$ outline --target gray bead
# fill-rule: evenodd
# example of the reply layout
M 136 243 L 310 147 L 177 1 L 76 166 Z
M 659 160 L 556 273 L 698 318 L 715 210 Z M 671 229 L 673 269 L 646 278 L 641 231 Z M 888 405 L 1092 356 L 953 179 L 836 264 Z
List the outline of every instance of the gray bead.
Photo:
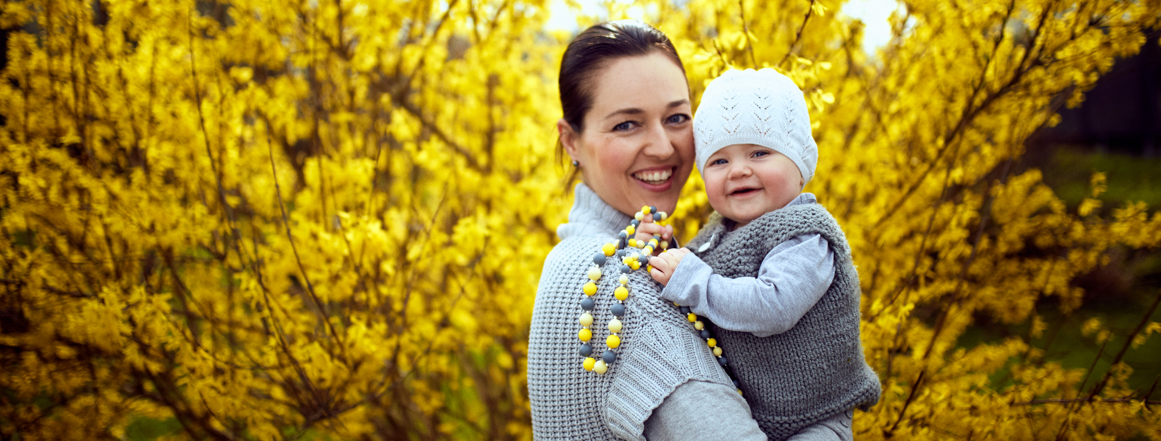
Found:
M 679 310 L 684 317 L 690 313 L 690 308 L 686 306 L 681 306 L 680 308 L 679 306 Z
M 580 304 L 583 310 L 590 311 L 595 307 L 595 303 L 592 298 L 587 297 L 583 299 L 582 299 Z
M 657 214 L 658 212 L 657 208 L 654 206 L 650 206 L 650 210 L 651 214 Z
M 611 310 L 612 314 L 617 317 L 622 317 L 626 311 L 625 306 L 621 303 L 617 303 L 612 305 Z
M 718 358 L 719 363 L 720 363 L 722 367 L 727 366 L 727 360 L 725 356 L 722 356 Z
M 620 258 L 624 257 L 625 253 L 625 250 L 623 249 L 619 249 L 615 252 L 615 256 L 618 258 Z
M 580 355 L 587 357 L 587 356 L 591 355 L 593 350 L 591 345 L 587 344 L 582 344 L 582 345 L 579 350 Z
M 700 335 L 703 339 L 707 339 L 712 338 L 712 334 L 708 329 L 704 329 L 700 331 Z
M 602 355 L 602 359 L 608 364 L 613 363 L 616 359 L 616 354 L 610 350 L 605 350 Z
M 636 227 L 640 225 L 640 221 L 636 220 L 638 219 L 634 219 L 629 223 L 633 226 Z
M 622 239 L 626 239 L 627 238 L 627 234 L 625 231 L 621 231 L 618 235 L 618 238 Z
M 649 258 L 649 256 L 647 255 L 643 255 L 638 259 L 641 264 L 644 265 L 648 264 Z
M 633 270 L 632 269 L 629 265 L 625 264 L 622 264 L 621 268 L 621 272 L 626 274 L 631 272 Z
M 734 379 L 732 381 L 734 386 L 736 389 L 740 389 L 740 384 L 738 380 Z
M 603 266 L 606 262 L 607 257 L 605 256 L 603 252 L 597 252 L 594 256 L 593 260 L 595 264 L 599 266 Z

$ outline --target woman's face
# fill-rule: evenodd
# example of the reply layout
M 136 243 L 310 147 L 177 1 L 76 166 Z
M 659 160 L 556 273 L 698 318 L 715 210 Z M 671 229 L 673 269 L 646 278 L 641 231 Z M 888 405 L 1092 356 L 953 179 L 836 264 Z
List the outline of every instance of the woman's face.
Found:
M 562 143 L 572 159 L 580 163 L 583 181 L 607 203 L 622 213 L 633 214 L 645 206 L 656 206 L 659 210 L 672 213 L 682 188 L 689 177 L 694 161 L 694 146 L 690 103 L 687 82 L 681 69 L 665 55 L 656 52 L 648 55 L 622 58 L 612 61 L 593 78 L 593 103 L 584 118 L 584 131 L 576 134 L 564 119 L 557 121 Z

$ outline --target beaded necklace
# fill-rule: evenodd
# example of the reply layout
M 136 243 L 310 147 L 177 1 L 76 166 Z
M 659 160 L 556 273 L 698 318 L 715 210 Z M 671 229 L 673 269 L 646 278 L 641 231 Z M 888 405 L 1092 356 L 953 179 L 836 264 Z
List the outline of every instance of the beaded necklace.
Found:
M 667 217 L 666 213 L 657 211 L 656 207 L 645 206 L 635 214 L 634 219 L 623 231 L 619 232 L 617 241 L 604 244 L 599 252 L 593 256 L 593 265 L 586 275 L 591 280 L 583 285 L 584 296 L 580 303 L 583 312 L 578 320 L 581 326 L 578 336 L 582 343 L 578 353 L 584 357 L 582 364 L 585 370 L 601 374 L 606 373 L 612 363 L 616 360 L 617 356 L 612 350 L 620 346 L 621 342 L 619 335 L 624 326 L 622 319 L 627 311 L 624 302 L 630 294 L 628 274 L 644 265 L 648 272 L 653 267 L 647 263 L 651 255 L 659 246 L 664 252 L 668 247 L 668 243 L 660 240 L 659 236 L 655 235 L 648 241 L 637 240 L 633 237 L 644 216 L 654 213 L 655 221 L 664 221 Z M 598 292 L 597 283 L 602 276 L 601 267 L 614 255 L 621 259 L 619 285 L 614 291 L 614 298 L 618 301 L 610 309 L 614 318 L 607 324 L 610 333 L 606 340 L 607 349 L 602 353 L 599 359 L 593 357 L 594 349 L 590 343 L 593 333 L 591 328 L 594 319 L 591 311 L 596 307 L 592 297 Z M 674 303 L 708 345 L 723 368 L 727 368 L 727 362 L 722 349 L 703 322 L 687 307 Z M 738 388 L 738 382 L 734 379 L 734 386 Z

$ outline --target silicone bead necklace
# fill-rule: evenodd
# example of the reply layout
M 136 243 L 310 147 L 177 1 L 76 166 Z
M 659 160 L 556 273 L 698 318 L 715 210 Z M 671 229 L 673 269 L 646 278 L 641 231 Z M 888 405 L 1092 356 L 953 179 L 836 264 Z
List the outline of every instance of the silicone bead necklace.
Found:
M 583 285 L 584 296 L 580 303 L 583 312 L 578 320 L 581 326 L 578 336 L 582 343 L 578 353 L 584 357 L 582 365 L 585 370 L 601 374 L 605 374 L 618 355 L 611 350 L 620 346 L 621 342 L 619 335 L 624 325 L 622 319 L 626 312 L 625 302 L 630 294 L 628 274 L 644 265 L 648 271 L 653 268 L 647 263 L 655 249 L 667 250 L 669 243 L 661 241 L 659 236 L 655 235 L 648 241 L 634 239 L 635 231 L 646 215 L 654 214 L 655 221 L 664 221 L 667 217 L 666 213 L 657 211 L 656 207 L 646 206 L 634 215 L 634 219 L 623 231 L 619 232 L 617 241 L 604 244 L 601 249 L 593 258 L 593 267 L 588 270 L 587 277 L 591 280 Z M 597 294 L 598 288 L 597 284 L 602 276 L 601 267 L 615 255 L 621 259 L 619 285 L 614 291 L 614 298 L 618 301 L 610 309 L 614 318 L 609 322 L 608 327 L 610 333 L 606 340 L 607 349 L 598 358 L 593 357 L 594 349 L 590 342 L 593 336 L 592 327 L 594 319 L 591 311 L 596 307 L 592 297 Z M 728 365 L 722 348 L 713 337 L 711 332 L 699 318 L 686 307 L 675 304 L 705 341 L 724 368 Z M 738 388 L 738 382 L 734 379 L 734 386 Z

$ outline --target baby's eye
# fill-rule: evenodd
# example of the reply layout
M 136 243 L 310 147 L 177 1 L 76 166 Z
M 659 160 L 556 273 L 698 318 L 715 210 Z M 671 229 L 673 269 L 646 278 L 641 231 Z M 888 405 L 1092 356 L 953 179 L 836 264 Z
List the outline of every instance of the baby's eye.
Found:
M 678 124 L 683 123 L 689 120 L 691 118 L 685 114 L 675 114 L 667 117 L 667 123 L 674 124 Z
M 765 156 L 771 154 L 767 151 L 763 150 L 757 150 L 759 151 L 755 151 L 752 155 L 752 157 L 756 157 L 754 158 Z
M 711 160 L 710 165 L 720 165 L 728 163 L 728 161 L 724 159 L 718 159 L 716 160 L 712 161 Z

